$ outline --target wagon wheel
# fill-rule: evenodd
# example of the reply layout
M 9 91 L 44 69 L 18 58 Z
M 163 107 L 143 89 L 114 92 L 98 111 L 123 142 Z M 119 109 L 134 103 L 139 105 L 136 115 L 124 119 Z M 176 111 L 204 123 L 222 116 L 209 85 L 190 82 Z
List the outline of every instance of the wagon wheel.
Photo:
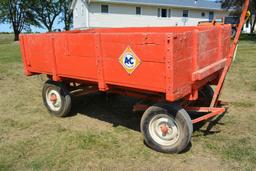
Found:
M 186 149 L 191 139 L 193 128 L 192 122 L 188 114 L 185 110 L 178 106 L 173 104 L 172 105 L 168 104 L 158 104 L 148 108 L 143 115 L 141 122 L 141 130 L 144 136 L 145 141 L 148 146 L 153 149 L 160 152 L 167 153 L 180 153 Z
M 193 104 L 194 106 L 203 107 L 209 107 L 211 103 L 214 93 L 214 92 L 211 86 L 209 85 L 204 86 L 202 89 L 199 90 L 199 96 L 197 101 Z
M 58 117 L 65 117 L 69 115 L 70 114 L 71 106 L 71 97 L 67 89 L 60 83 L 55 82 L 50 80 L 48 80 L 44 85 L 42 93 L 44 105 L 45 105 L 49 112 L 51 114 Z

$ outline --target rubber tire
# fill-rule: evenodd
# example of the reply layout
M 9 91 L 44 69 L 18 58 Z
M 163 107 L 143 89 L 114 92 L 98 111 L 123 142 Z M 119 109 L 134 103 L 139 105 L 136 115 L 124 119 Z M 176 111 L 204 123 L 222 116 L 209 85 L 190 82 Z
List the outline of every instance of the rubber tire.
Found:
M 42 92 L 42 95 L 44 104 L 47 109 L 51 115 L 58 117 L 66 117 L 70 115 L 71 108 L 72 106 L 72 102 L 71 97 L 68 90 L 65 88 L 63 84 L 49 80 L 44 84 Z M 56 90 L 60 95 L 62 103 L 61 107 L 59 111 L 55 111 L 51 110 L 47 103 L 46 98 L 46 93 L 49 88 L 52 89 Z
M 190 117 L 186 111 L 177 105 L 175 104 L 169 105 L 171 104 L 157 104 L 148 108 L 143 115 L 141 121 L 141 131 L 144 136 L 145 143 L 151 148 L 159 152 L 166 153 L 174 154 L 175 153 L 180 153 L 184 151 L 188 146 L 189 142 L 190 143 L 193 131 L 193 125 Z M 154 141 L 149 132 L 149 126 L 150 122 L 154 117 L 158 115 L 163 115 L 161 114 L 167 115 L 173 118 L 179 126 L 181 129 L 180 133 L 181 133 L 180 137 L 176 143 L 170 146 L 163 146 Z
M 204 86 L 202 89 L 199 90 L 199 95 L 198 99 L 194 105 L 194 106 L 203 107 L 209 107 L 211 103 L 212 99 L 214 95 L 214 92 L 211 86 L 209 85 Z

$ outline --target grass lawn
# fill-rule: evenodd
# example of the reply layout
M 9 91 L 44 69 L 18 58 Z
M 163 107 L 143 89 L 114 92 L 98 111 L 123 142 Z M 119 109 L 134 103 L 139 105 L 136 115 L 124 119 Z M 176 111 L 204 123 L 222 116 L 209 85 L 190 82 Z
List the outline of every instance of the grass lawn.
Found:
M 130 112 L 133 103 L 132 99 L 114 96 L 107 100 L 98 94 L 90 95 L 75 104 L 78 115 L 62 119 L 50 116 L 43 105 L 41 95 L 42 86 L 45 80 L 44 76 L 24 77 L 18 43 L 12 42 L 12 35 L 0 35 L 0 171 L 17 170 L 162 170 L 215 170 L 255 170 L 256 166 L 256 70 L 256 39 L 249 39 L 245 35 L 240 43 L 236 60 L 228 77 L 222 96 L 222 100 L 229 102 L 229 110 L 209 132 L 206 125 L 193 133 L 191 150 L 182 154 L 176 155 L 161 154 L 151 150 L 143 144 L 143 138 L 139 131 L 140 115 Z

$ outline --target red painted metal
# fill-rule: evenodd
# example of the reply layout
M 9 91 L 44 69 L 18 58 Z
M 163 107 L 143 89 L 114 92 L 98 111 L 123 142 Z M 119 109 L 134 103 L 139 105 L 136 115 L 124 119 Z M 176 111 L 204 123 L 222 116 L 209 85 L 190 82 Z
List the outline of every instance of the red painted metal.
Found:
M 133 107 L 133 112 L 142 112 L 146 111 L 149 107 L 148 105 L 142 104 L 135 104 Z
M 53 93 L 50 97 L 50 101 L 52 102 L 56 102 L 57 100 L 57 96 L 54 94 Z
M 110 91 L 141 98 L 145 98 L 150 94 L 155 101 L 164 101 L 173 102 L 184 99 L 189 100 L 196 100 L 198 97 L 198 90 L 207 84 L 213 83 L 218 83 L 211 106 L 211 108 L 206 109 L 211 113 L 193 121 L 194 123 L 200 121 L 213 117 L 225 111 L 223 108 L 215 108 L 227 73 L 231 65 L 233 56 L 241 31 L 248 6 L 249 0 L 245 0 L 244 10 L 241 17 L 241 22 L 239 26 L 238 31 L 232 46 L 230 48 L 231 26 L 223 24 L 219 25 L 187 27 L 119 28 L 105 29 L 94 29 L 56 33 L 21 35 L 20 38 L 22 57 L 24 65 L 24 73 L 29 76 L 39 74 L 46 74 L 55 81 L 75 82 L 96 85 L 98 85 L 97 89 L 101 91 Z M 120 58 L 128 47 L 133 51 L 139 59 L 140 64 L 132 73 L 128 73 L 120 63 Z M 88 92 L 95 91 L 94 87 Z M 203 108 L 197 109 L 200 112 Z
M 168 128 L 167 124 L 164 124 L 160 126 L 161 131 L 163 135 L 167 135 L 167 134 L 169 131 L 169 126 Z
M 192 121 L 193 124 L 198 123 L 202 121 L 204 121 L 212 118 L 218 115 L 222 114 L 227 110 L 224 108 L 203 108 L 192 110 L 188 108 L 187 110 L 191 111 L 202 112 L 210 112 L 210 113 L 205 115 L 201 117 L 199 117 L 193 120 Z

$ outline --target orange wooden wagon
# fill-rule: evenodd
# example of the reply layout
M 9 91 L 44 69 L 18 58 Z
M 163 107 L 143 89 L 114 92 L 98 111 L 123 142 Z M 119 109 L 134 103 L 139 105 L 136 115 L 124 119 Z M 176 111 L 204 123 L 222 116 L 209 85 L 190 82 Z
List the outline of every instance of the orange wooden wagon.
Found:
M 145 142 L 152 148 L 158 151 L 170 153 L 178 153 L 184 150 L 190 142 L 193 130 L 193 124 L 206 120 L 223 113 L 225 109 L 218 106 L 218 99 L 227 73 L 230 67 L 235 49 L 244 23 L 249 1 L 246 1 L 241 20 L 235 40 L 231 47 L 231 26 L 223 24 L 205 26 L 185 27 L 128 28 L 104 29 L 92 29 L 80 31 L 28 35 L 24 34 L 20 36 L 21 48 L 25 74 L 29 76 L 40 74 L 46 74 L 50 80 L 45 83 L 43 90 L 43 97 L 44 103 L 50 113 L 60 117 L 67 116 L 70 112 L 73 92 L 79 89 L 85 94 L 97 91 L 112 92 L 154 101 L 156 104 L 147 108 L 141 120 L 141 130 L 145 138 Z M 205 112 L 205 115 L 192 120 L 187 111 Z M 145 106 L 138 105 L 134 108 L 144 108 Z M 217 85 L 215 91 L 210 86 Z

